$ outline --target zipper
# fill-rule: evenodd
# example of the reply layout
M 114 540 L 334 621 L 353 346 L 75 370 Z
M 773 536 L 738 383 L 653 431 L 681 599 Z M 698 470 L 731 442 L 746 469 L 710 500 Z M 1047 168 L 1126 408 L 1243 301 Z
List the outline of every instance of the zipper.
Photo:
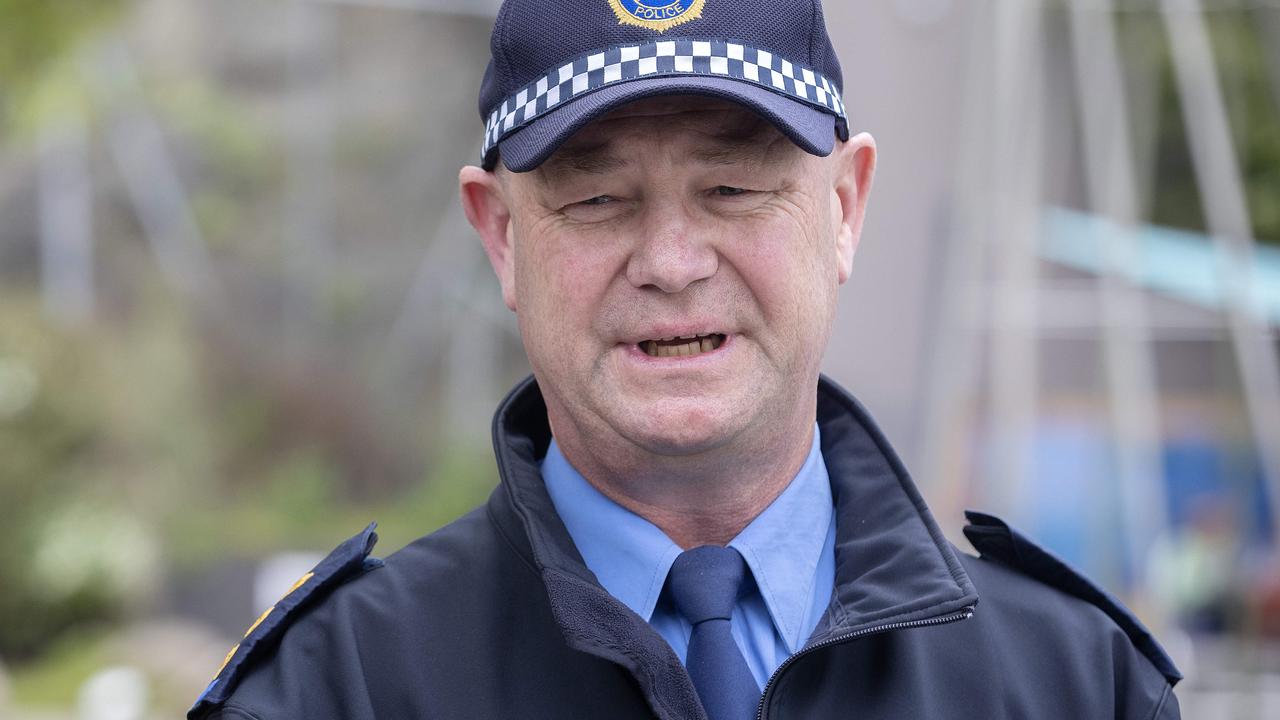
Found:
M 828 639 L 803 649 L 785 660 L 770 677 L 762 693 L 756 716 L 757 720 L 763 720 L 768 694 L 781 674 L 790 666 L 800 658 L 821 649 L 871 635 L 903 629 L 942 625 L 967 619 L 973 615 L 973 606 L 967 606 L 954 613 L 915 621 L 898 622 L 864 628 L 844 635 Z

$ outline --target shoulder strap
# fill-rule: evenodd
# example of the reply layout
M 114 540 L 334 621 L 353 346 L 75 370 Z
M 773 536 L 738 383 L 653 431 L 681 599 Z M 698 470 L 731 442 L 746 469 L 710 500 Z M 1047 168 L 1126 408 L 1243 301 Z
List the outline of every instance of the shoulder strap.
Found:
M 964 534 L 976 550 L 985 558 L 989 558 L 1098 607 L 1123 630 L 1137 649 L 1152 662 L 1159 672 L 1173 685 L 1183 677 L 1167 654 L 1143 624 L 1117 599 L 1050 552 L 1042 548 L 995 516 L 973 511 L 965 511 L 970 524 L 964 528 Z
M 286 628 L 300 615 L 302 610 L 320 600 L 337 587 L 382 564 L 382 560 L 368 557 L 377 541 L 376 523 L 371 523 L 365 530 L 339 545 L 311 571 L 298 580 L 285 596 L 260 616 L 249 628 L 240 642 L 231 649 L 215 677 L 186 715 L 188 719 L 195 720 L 226 701 L 254 659 L 275 646 Z

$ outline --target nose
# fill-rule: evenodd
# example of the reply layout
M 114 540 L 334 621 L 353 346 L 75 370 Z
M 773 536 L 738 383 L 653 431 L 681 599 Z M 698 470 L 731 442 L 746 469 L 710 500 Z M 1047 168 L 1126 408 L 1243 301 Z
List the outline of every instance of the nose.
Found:
M 685 211 L 668 209 L 659 211 L 655 208 L 647 222 L 643 224 L 640 237 L 628 262 L 626 273 L 628 281 L 636 288 L 654 287 L 666 293 L 678 293 L 697 281 L 711 277 L 718 270 L 718 255 L 705 228 L 700 231 Z

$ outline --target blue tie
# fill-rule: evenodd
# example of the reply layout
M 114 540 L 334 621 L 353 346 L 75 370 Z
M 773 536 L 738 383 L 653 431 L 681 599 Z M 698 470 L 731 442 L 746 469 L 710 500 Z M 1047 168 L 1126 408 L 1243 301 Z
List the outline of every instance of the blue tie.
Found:
M 745 561 L 736 549 L 707 545 L 687 550 L 677 557 L 670 570 L 667 581 L 675 607 L 692 625 L 686 661 L 686 667 L 710 720 L 747 720 L 754 716 L 761 693 L 730 631 L 731 615 L 746 574 Z

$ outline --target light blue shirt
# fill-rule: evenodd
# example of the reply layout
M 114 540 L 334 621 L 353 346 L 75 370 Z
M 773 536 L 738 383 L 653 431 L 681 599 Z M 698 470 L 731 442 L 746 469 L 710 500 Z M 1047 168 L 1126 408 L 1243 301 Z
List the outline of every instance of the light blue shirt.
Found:
M 783 492 L 728 544 L 743 554 L 755 584 L 740 598 L 731 618 L 732 633 L 761 689 L 783 660 L 803 647 L 828 606 L 833 589 L 835 525 L 832 494 L 815 423 L 813 443 L 801 470 Z M 607 591 L 646 620 L 671 646 L 684 663 L 691 627 L 662 592 L 668 572 L 681 548 L 652 523 L 612 501 L 584 479 L 565 459 L 553 438 L 541 468 L 546 487 L 558 513 L 586 563 Z

